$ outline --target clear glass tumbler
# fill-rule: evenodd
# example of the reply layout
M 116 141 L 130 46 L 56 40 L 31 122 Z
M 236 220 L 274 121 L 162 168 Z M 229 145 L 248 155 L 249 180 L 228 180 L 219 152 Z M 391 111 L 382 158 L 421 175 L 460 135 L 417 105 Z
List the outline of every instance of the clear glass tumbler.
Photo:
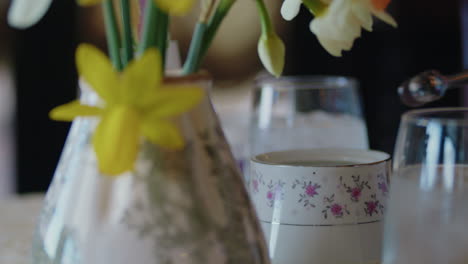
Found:
M 304 76 L 300 77 L 283 77 L 278 79 L 270 77 L 257 78 L 256 87 L 253 92 L 253 111 L 250 124 L 250 155 L 252 156 L 268 152 L 310 148 L 349 148 L 368 149 L 367 129 L 363 118 L 361 102 L 358 90 L 358 82 L 353 78 L 334 76 Z
M 441 108 L 410 111 L 403 115 L 399 131 L 394 157 L 394 175 L 391 186 L 389 206 L 385 221 L 383 264 L 457 264 L 468 263 L 468 232 L 466 228 L 468 221 L 468 108 Z

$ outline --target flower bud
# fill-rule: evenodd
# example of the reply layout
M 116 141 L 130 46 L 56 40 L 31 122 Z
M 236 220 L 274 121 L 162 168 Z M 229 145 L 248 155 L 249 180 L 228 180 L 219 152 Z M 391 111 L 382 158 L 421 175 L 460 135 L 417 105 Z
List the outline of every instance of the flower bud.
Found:
M 264 67 L 272 74 L 277 77 L 281 75 L 284 67 L 285 55 L 285 46 L 282 40 L 278 37 L 276 33 L 272 32 L 266 33 L 261 35 L 258 45 L 258 53 Z

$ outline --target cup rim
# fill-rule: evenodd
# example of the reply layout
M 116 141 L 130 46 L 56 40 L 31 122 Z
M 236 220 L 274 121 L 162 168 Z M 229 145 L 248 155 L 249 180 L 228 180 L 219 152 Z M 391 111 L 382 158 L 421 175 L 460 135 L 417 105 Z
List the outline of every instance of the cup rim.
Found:
M 376 150 L 366 149 L 338 148 L 317 148 L 315 149 L 298 149 L 281 151 L 277 151 L 259 154 L 254 156 L 250 159 L 251 162 L 266 165 L 272 165 L 280 167 L 310 168 L 336 168 L 357 167 L 370 166 L 382 163 L 389 162 L 391 159 L 391 155 L 385 152 Z M 268 158 L 274 155 L 291 155 L 295 153 L 314 154 L 326 154 L 327 152 L 340 153 L 353 153 L 377 155 L 381 157 L 375 161 L 365 162 L 357 162 L 352 164 L 328 165 L 315 165 L 293 164 L 285 164 L 285 162 L 277 161 L 268 161 Z
M 261 89 L 265 87 L 271 87 L 275 89 L 287 90 L 291 89 L 300 90 L 309 90 L 346 89 L 357 89 L 359 85 L 358 79 L 351 77 L 347 76 L 331 75 L 307 75 L 287 76 L 283 76 L 279 78 L 274 77 L 268 74 L 262 73 L 264 74 L 259 74 L 255 80 L 256 85 L 255 88 L 257 89 Z
M 437 115 L 445 114 L 449 114 L 464 113 L 468 114 L 468 107 L 441 107 L 439 108 L 428 108 L 412 110 L 405 112 L 402 116 L 402 122 L 415 124 L 425 126 L 430 122 L 437 122 L 445 125 L 449 124 L 452 125 L 454 124 L 464 126 L 468 126 L 468 119 L 452 117 L 442 117 Z

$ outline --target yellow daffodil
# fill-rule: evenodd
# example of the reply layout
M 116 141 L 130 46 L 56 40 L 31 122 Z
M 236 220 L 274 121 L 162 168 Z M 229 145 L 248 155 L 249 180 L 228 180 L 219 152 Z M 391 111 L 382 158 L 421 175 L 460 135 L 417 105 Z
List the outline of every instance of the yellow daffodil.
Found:
M 100 120 L 95 132 L 92 143 L 97 157 L 100 171 L 106 175 L 117 175 L 132 169 L 138 154 L 142 135 L 152 143 L 167 148 L 177 149 L 183 147 L 184 143 L 183 138 L 176 126 L 169 119 L 188 110 L 200 102 L 205 92 L 200 88 L 183 85 L 163 85 L 161 57 L 157 49 L 149 49 L 138 59 L 131 61 L 122 73 L 116 72 L 106 55 L 91 45 L 83 44 L 77 49 L 76 58 L 77 67 L 80 76 L 100 97 L 104 102 L 102 107 L 87 106 L 76 101 L 60 106 L 52 110 L 50 114 L 51 118 L 60 121 L 70 121 L 79 116 L 99 116 Z
M 157 6 L 163 10 L 164 11 L 171 15 L 184 15 L 190 11 L 194 3 L 194 0 L 153 0 Z M 89 6 L 94 5 L 100 3 L 101 3 L 105 0 L 77 0 L 78 4 L 84 6 Z
M 12 0 L 8 13 L 8 21 L 9 25 L 15 28 L 22 29 L 29 27 L 37 23 L 46 13 L 48 9 L 52 2 L 52 0 L 33 0 L 35 1 L 27 0 Z
M 292 20 L 298 13 L 302 3 L 314 13 L 315 17 L 310 24 L 310 29 L 317 37 L 322 46 L 333 56 L 341 56 L 343 50 L 351 50 L 355 39 L 361 36 L 362 27 L 368 31 L 372 31 L 373 20 L 372 15 L 394 27 L 398 26 L 396 22 L 385 10 L 391 0 L 284 0 L 281 10 L 282 17 L 288 20 Z
M 163 10 L 169 14 L 181 16 L 181 15 L 185 15 L 187 13 L 191 10 L 194 3 L 194 0 L 154 0 L 157 5 Z

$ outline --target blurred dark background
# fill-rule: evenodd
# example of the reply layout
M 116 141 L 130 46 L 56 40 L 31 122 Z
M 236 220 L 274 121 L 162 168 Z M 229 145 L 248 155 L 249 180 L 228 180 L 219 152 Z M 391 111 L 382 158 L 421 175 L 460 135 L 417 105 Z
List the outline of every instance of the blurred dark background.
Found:
M 396 88 L 401 82 L 418 73 L 427 69 L 437 69 L 446 74 L 459 72 L 468 65 L 468 0 L 453 0 L 441 2 L 440 0 L 393 0 L 388 10 L 400 24 L 397 30 L 383 23 L 377 22 L 372 33 L 364 32 L 363 36 L 356 41 L 352 52 L 346 52 L 342 58 L 334 58 L 326 53 L 309 30 L 310 14 L 305 10 L 289 25 L 290 29 L 284 38 L 287 45 L 287 60 L 286 75 L 324 74 L 352 76 L 360 80 L 361 89 L 371 148 L 392 152 L 400 117 L 407 108 L 400 103 L 396 93 Z M 54 1 L 50 10 L 41 22 L 28 30 L 20 31 L 9 29 L 5 22 L 6 5 L 1 3 L 0 38 L 0 63 L 7 63 L 12 68 L 16 97 L 10 100 L 16 100 L 14 122 L 16 149 L 16 191 L 21 193 L 43 191 L 48 187 L 66 138 L 69 124 L 50 121 L 47 114 L 51 108 L 75 98 L 77 78 L 74 63 L 74 51 L 78 43 L 84 40 L 92 40 L 100 46 L 104 46 L 102 38 L 94 36 L 101 34 L 88 19 L 79 18 L 79 10 L 74 1 Z M 445 98 L 428 106 L 463 106 L 463 90 L 448 92 Z M 247 67 L 256 70 L 261 70 L 256 63 Z M 222 78 L 241 78 L 224 74 Z
M 401 114 L 408 109 L 400 103 L 396 89 L 403 81 L 420 72 L 430 69 L 437 69 L 446 74 L 460 72 L 463 68 L 463 47 L 468 53 L 468 40 L 462 41 L 463 32 L 468 35 L 468 26 L 466 21 L 468 17 L 468 0 L 454 0 L 441 2 L 437 0 L 393 0 L 387 11 L 398 21 L 399 26 L 396 30 L 380 21 L 375 24 L 373 33 L 364 31 L 362 37 L 356 41 L 352 51 L 347 53 L 341 58 L 334 58 L 323 51 L 315 37 L 311 35 L 307 26 L 311 18 L 303 9 L 294 28 L 293 38 L 294 42 L 289 47 L 292 59 L 288 69 L 288 74 L 331 74 L 352 76 L 357 78 L 360 82 L 365 115 L 367 123 L 371 148 L 381 150 L 392 153 Z M 463 104 L 462 90 L 450 91 L 441 101 L 426 105 L 424 107 L 458 106 Z M 462 29 L 462 16 L 466 22 Z

